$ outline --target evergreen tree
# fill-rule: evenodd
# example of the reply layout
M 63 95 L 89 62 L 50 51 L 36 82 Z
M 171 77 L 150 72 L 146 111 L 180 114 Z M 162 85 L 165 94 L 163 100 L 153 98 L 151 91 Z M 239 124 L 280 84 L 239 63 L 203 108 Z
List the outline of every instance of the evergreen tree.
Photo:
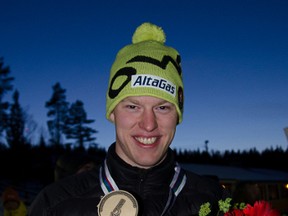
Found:
M 47 144 L 46 139 L 48 136 L 47 137 L 48 133 L 46 132 L 48 132 L 46 128 L 41 127 L 39 131 L 39 137 L 38 142 L 36 142 L 37 145 L 41 147 L 46 147 Z
M 3 136 L 3 134 L 2 134 L 5 129 L 5 124 L 7 121 L 7 110 L 9 106 L 9 103 L 4 101 L 4 96 L 5 94 L 13 89 L 13 85 L 11 84 L 14 79 L 14 78 L 9 76 L 10 72 L 10 68 L 8 66 L 4 66 L 4 62 L 3 58 L 0 58 L 0 138 L 4 137 Z M 1 138 L 0 140 L 0 145 L 1 143 Z
M 68 112 L 69 105 L 67 101 L 66 100 L 66 90 L 62 88 L 59 82 L 58 82 L 51 88 L 53 88 L 53 92 L 52 96 L 49 101 L 46 102 L 46 108 L 48 108 L 47 116 L 51 119 L 47 121 L 48 128 L 51 138 L 50 140 L 53 145 L 58 145 L 62 144 L 63 134 L 64 136 L 65 124 Z
M 45 147 L 46 145 L 45 139 L 43 133 L 41 133 L 38 144 L 39 144 L 40 147 Z
M 79 100 L 76 101 L 76 102 L 72 104 L 69 110 L 69 117 L 67 118 L 66 127 L 67 127 L 65 132 L 68 139 L 72 139 L 76 140 L 76 144 L 81 148 L 84 148 L 84 144 L 88 142 L 89 143 L 90 141 L 90 143 L 96 139 L 93 135 L 93 134 L 97 133 L 97 131 L 88 126 L 86 126 L 94 122 L 94 120 L 87 119 L 87 115 L 84 106 L 83 102 Z
M 34 140 L 34 143 L 37 142 L 35 138 L 38 137 L 39 135 L 38 131 L 37 133 L 38 125 L 34 120 L 32 115 L 29 115 L 25 110 L 25 133 L 24 133 L 26 141 L 27 142 L 31 144 L 32 144 L 32 140 Z M 36 134 L 36 137 L 35 136 Z
M 19 94 L 18 90 L 16 90 L 13 95 L 13 102 L 11 105 L 10 109 L 10 113 L 8 116 L 8 118 L 6 130 L 6 138 L 7 142 L 10 147 L 10 148 L 15 149 L 25 145 L 26 141 L 24 133 L 25 127 L 25 113 L 20 105 L 19 100 Z

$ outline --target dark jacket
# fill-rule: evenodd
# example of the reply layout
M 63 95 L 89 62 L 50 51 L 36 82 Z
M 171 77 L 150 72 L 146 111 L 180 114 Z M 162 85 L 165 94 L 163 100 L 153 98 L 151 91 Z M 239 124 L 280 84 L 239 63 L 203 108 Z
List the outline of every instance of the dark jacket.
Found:
M 118 157 L 115 152 L 115 145 L 112 145 L 109 149 L 107 156 L 107 165 L 110 172 L 119 189 L 127 191 L 135 196 L 138 202 L 139 206 L 138 216 L 160 216 L 167 202 L 169 195 L 169 186 L 174 174 L 175 163 L 176 164 L 172 150 L 169 149 L 168 155 L 162 163 L 155 167 L 148 169 L 142 169 L 130 166 Z M 67 177 L 52 184 L 43 189 L 38 195 L 30 207 L 28 216 L 98 216 L 97 207 L 101 198 L 104 194 L 100 186 L 99 171 L 99 167 L 90 171 Z M 210 215 L 216 215 L 218 208 L 218 200 L 227 198 L 227 192 L 213 179 L 185 171 L 187 179 L 185 186 L 177 197 L 171 209 L 164 215 L 171 216 L 185 216 L 198 215 L 199 209 L 202 204 L 209 202 L 212 207 L 212 211 Z

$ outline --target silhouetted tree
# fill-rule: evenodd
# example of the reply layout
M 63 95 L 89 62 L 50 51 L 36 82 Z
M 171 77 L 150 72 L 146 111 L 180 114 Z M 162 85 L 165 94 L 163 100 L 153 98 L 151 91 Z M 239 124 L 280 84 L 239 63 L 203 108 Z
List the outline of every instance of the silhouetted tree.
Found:
M 10 68 L 8 66 L 4 66 L 4 61 L 2 57 L 0 59 L 0 143 L 1 145 L 1 140 L 3 137 L 3 132 L 5 128 L 5 125 L 7 121 L 7 110 L 9 106 L 9 103 L 4 101 L 4 96 L 5 94 L 13 89 L 13 85 L 11 84 L 14 79 L 14 78 L 9 76 L 10 72 Z
M 209 149 L 208 146 L 209 140 L 205 140 L 204 145 L 205 150 L 208 154 Z
M 26 140 L 24 135 L 25 125 L 25 113 L 22 108 L 19 102 L 19 94 L 18 90 L 16 90 L 13 95 L 13 103 L 12 103 L 10 108 L 10 112 L 8 116 L 6 131 L 6 139 L 8 144 L 10 148 L 15 149 L 16 149 L 26 144 Z
M 87 115 L 84 106 L 83 102 L 79 100 L 75 101 L 77 102 L 71 104 L 71 106 L 69 110 L 69 115 L 66 122 L 66 131 L 65 129 L 66 138 L 71 139 L 75 139 L 78 146 L 78 147 L 83 148 L 85 143 L 94 141 L 97 138 L 93 137 L 93 135 L 98 132 L 97 131 L 88 126 L 86 126 L 94 122 L 94 120 L 87 119 Z
M 32 144 L 32 140 L 35 136 L 36 135 L 37 135 L 37 138 L 39 133 L 36 134 L 36 132 L 38 128 L 38 125 L 34 120 L 31 114 L 30 116 L 27 111 L 23 111 L 25 112 L 25 133 L 24 133 L 26 141 L 31 144 Z M 35 140 L 36 139 L 34 139 L 34 143 L 35 142 L 38 142 L 36 141 Z
M 69 104 L 66 100 L 66 90 L 62 88 L 59 82 L 58 82 L 51 88 L 53 88 L 53 92 L 52 96 L 49 101 L 47 101 L 45 106 L 50 110 L 47 112 L 47 116 L 51 119 L 47 121 L 48 128 L 51 138 L 50 140 L 53 145 L 58 145 L 62 144 L 62 139 L 64 134 L 65 124 L 68 112 L 68 108 Z
M 41 133 L 38 144 L 39 144 L 40 147 L 45 147 L 46 145 L 45 139 L 43 134 Z

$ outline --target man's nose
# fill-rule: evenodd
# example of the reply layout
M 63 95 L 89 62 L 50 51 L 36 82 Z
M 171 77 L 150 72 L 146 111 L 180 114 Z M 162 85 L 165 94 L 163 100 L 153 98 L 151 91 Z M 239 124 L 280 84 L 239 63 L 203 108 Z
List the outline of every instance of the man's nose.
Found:
M 140 128 L 141 128 L 147 131 L 152 131 L 156 128 L 158 127 L 156 115 L 155 115 L 154 111 L 149 109 L 150 110 L 146 109 L 145 109 L 142 114 L 139 124 Z

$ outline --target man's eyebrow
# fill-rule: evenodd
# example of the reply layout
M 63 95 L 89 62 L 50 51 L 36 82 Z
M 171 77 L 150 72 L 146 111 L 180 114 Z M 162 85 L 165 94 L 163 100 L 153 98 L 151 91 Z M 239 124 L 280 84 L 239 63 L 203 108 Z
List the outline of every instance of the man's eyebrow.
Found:
M 124 99 L 120 102 L 124 103 L 128 103 L 139 104 L 139 101 L 138 100 L 125 98 L 126 99 Z

